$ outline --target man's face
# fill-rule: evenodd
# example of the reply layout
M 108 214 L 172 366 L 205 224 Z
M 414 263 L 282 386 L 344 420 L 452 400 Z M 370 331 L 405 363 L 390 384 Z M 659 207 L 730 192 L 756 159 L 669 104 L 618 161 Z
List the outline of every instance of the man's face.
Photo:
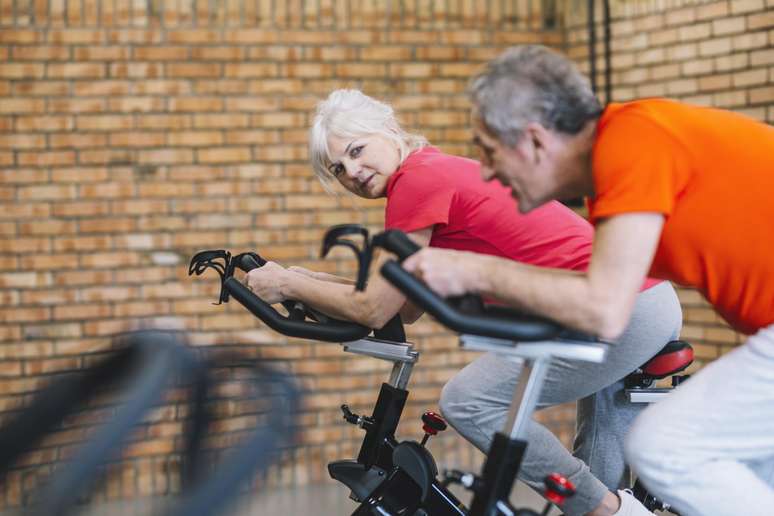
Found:
M 473 125 L 473 142 L 479 150 L 480 155 L 482 180 L 488 181 L 496 179 L 505 186 L 511 188 L 512 196 L 517 200 L 520 212 L 525 213 L 539 206 L 549 199 L 543 199 L 545 185 L 540 184 L 540 171 L 539 163 L 536 159 L 536 151 L 529 135 L 525 134 L 515 146 L 511 147 L 501 142 L 489 133 L 474 109 L 472 121 Z

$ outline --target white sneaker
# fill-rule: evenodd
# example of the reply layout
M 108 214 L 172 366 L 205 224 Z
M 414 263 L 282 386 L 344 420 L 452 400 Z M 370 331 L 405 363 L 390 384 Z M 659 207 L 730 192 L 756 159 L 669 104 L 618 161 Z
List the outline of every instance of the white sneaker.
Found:
M 633 495 L 631 490 L 626 489 L 624 490 L 618 490 L 617 494 L 620 500 L 620 506 L 618 511 L 613 516 L 656 516 L 643 506 Z

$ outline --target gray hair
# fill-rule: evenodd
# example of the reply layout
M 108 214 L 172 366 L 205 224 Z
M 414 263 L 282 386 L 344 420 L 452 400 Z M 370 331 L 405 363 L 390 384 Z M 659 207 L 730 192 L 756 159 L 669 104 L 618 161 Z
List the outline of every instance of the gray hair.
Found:
M 469 89 L 470 96 L 486 129 L 496 138 L 510 147 L 515 146 L 528 123 L 537 122 L 546 128 L 568 134 L 577 134 L 588 121 L 598 117 L 603 110 L 588 81 L 569 59 L 546 47 L 538 45 L 526 45 L 510 48 L 487 65 L 486 69 L 472 80 Z
M 358 90 L 350 89 L 334 90 L 324 101 L 318 103 L 315 116 L 309 134 L 309 153 L 313 170 L 327 190 L 331 191 L 331 185 L 335 183 L 335 178 L 328 169 L 332 162 L 328 140 L 332 136 L 343 138 L 358 138 L 363 136 L 377 134 L 392 140 L 398 148 L 401 164 L 412 152 L 428 145 L 428 141 L 422 136 L 409 133 L 402 129 L 391 106 L 370 97 Z

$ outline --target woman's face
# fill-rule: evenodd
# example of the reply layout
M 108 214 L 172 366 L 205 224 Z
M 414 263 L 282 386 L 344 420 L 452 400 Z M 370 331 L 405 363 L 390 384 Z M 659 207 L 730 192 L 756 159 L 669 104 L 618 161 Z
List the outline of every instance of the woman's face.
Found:
M 340 138 L 336 136 L 331 136 L 328 141 L 332 162 L 327 169 L 348 191 L 365 198 L 377 198 L 386 196 L 386 187 L 389 177 L 400 167 L 400 155 L 398 147 L 392 140 L 377 134 L 353 138 Z

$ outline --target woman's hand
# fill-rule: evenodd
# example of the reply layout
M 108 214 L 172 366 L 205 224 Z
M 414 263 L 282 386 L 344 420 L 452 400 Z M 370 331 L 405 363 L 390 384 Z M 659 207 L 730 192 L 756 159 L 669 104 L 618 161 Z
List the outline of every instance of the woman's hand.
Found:
M 252 270 L 245 276 L 244 281 L 245 285 L 262 300 L 270 304 L 280 303 L 286 299 L 283 293 L 289 271 L 284 268 L 275 262 L 268 261 L 264 266 Z

